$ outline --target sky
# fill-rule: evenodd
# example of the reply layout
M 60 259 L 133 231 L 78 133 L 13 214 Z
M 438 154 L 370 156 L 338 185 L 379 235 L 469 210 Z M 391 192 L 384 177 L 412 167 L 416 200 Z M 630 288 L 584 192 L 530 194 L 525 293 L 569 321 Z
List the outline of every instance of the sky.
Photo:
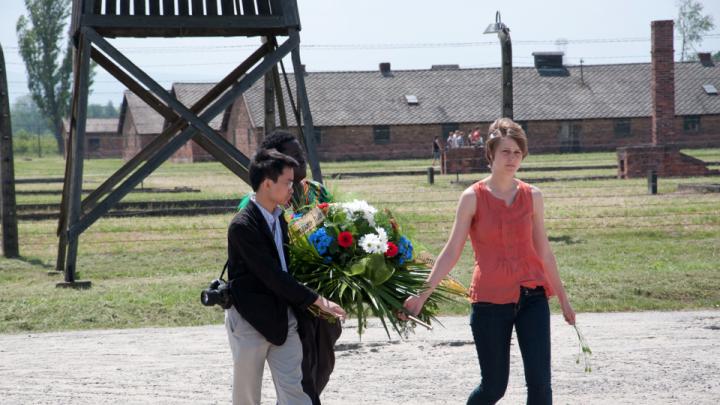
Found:
M 391 62 L 393 70 L 408 69 L 426 69 L 435 64 L 458 64 L 461 68 L 500 67 L 500 46 L 496 35 L 482 35 L 488 24 L 494 22 L 496 10 L 500 12 L 502 20 L 511 30 L 514 66 L 533 66 L 532 51 L 565 51 L 565 64 L 605 64 L 650 62 L 650 25 L 653 20 L 675 19 L 677 12 L 676 0 L 548 0 L 544 1 L 522 0 L 392 0 L 298 0 L 301 20 L 301 57 L 308 71 L 376 70 L 380 62 Z M 245 59 L 259 43 L 259 38 L 231 38 L 131 39 L 110 40 L 120 50 L 166 88 L 173 82 L 216 82 Z M 5 55 L 11 101 L 28 93 L 25 68 L 17 49 L 16 22 L 25 11 L 24 0 L 0 0 L 0 39 Z M 98 68 L 89 102 L 103 104 L 111 101 L 117 106 L 121 103 L 124 87 L 101 68 Z M 720 1 L 703 0 L 704 13 L 712 16 L 716 26 L 703 40 L 699 51 L 720 52 Z M 677 61 L 680 56 L 680 41 L 676 34 L 675 48 Z M 288 57 L 286 67 L 292 66 Z

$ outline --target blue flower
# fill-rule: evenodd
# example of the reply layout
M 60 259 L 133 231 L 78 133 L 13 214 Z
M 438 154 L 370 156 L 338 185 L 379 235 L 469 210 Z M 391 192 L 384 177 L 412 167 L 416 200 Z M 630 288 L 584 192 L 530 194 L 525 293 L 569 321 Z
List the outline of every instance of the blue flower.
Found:
M 328 235 L 326 229 L 324 227 L 317 230 L 310 235 L 308 239 L 314 247 L 318 253 L 318 254 L 323 255 L 327 252 L 328 248 L 333 241 L 333 238 Z
M 411 241 L 404 236 L 401 236 L 398 242 L 398 261 L 400 265 L 404 264 L 404 262 L 412 260 L 413 254 L 413 247 Z

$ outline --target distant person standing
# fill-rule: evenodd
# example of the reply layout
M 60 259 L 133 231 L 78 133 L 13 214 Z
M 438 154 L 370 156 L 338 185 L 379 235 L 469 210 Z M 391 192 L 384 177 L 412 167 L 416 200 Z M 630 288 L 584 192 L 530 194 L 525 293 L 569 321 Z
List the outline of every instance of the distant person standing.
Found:
M 431 166 L 435 166 L 436 162 L 439 161 L 442 148 L 441 142 L 439 137 L 437 136 L 436 136 L 433 141 L 432 147 L 433 153 L 433 160 L 431 164 Z

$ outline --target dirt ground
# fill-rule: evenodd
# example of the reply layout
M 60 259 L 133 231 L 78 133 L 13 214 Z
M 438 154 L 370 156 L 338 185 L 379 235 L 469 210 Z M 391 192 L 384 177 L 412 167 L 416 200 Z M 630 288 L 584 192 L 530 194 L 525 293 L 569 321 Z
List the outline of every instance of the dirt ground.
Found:
M 0 335 L 0 404 L 230 404 L 231 358 L 223 325 L 200 327 L 87 331 L 55 333 Z M 717 404 L 720 397 L 720 311 L 578 314 L 578 323 L 592 350 L 592 372 L 587 373 L 575 361 L 579 349 L 574 331 L 557 316 L 553 316 L 553 387 L 555 404 Z M 447 317 L 432 331 L 418 329 L 407 341 L 389 340 L 377 323 L 359 341 L 353 321 L 347 322 L 336 350 L 337 362 L 334 374 L 322 398 L 324 404 L 464 404 L 468 394 L 479 381 L 479 371 L 467 317 Z M 517 345 L 513 344 L 510 383 L 502 404 L 520 404 L 526 402 L 522 365 Z M 266 368 L 263 390 L 263 404 L 274 404 L 274 390 Z

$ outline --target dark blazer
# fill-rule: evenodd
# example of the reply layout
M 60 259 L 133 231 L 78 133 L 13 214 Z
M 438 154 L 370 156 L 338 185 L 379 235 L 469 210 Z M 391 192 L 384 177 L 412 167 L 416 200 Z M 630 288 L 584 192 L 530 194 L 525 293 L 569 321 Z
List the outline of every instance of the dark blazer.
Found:
M 281 345 L 286 341 L 288 330 L 288 306 L 301 310 L 305 309 L 317 299 L 318 294 L 298 282 L 288 273 L 283 271 L 275 243 L 266 221 L 256 204 L 252 201 L 234 217 L 229 226 L 228 235 L 228 273 L 233 304 L 240 314 L 273 345 Z M 288 239 L 288 226 L 282 214 L 279 218 L 283 236 L 283 251 L 286 263 L 289 267 L 289 257 L 287 249 Z

